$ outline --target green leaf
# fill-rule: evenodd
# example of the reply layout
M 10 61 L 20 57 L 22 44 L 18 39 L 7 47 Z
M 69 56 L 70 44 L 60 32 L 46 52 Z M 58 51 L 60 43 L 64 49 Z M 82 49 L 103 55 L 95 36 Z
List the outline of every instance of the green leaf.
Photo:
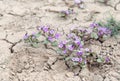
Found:
M 84 43 L 85 42 L 81 41 L 81 44 L 84 45 Z
M 47 39 L 43 41 L 43 44 L 48 44 L 49 42 Z
M 60 13 L 61 18 L 62 17 L 66 17 L 66 14 L 64 13 Z
M 42 34 L 39 33 L 35 34 L 35 38 L 36 36 L 37 38 L 41 36 L 40 35 Z
M 89 53 L 85 53 L 86 56 L 89 56 L 91 54 Z
M 102 58 L 98 58 L 97 61 L 98 63 L 102 63 L 103 61 L 103 59 Z
M 91 38 L 99 39 L 98 38 L 98 37 L 97 33 L 93 32 L 91 34 Z
M 82 37 L 84 35 L 80 32 L 79 31 L 78 36 Z
M 30 42 L 29 39 L 25 39 L 24 41 L 25 43 L 29 43 Z
M 35 38 L 31 40 L 32 42 L 39 43 L 39 40 L 36 38 Z
M 61 54 L 62 52 L 62 50 L 60 49 L 58 49 L 56 50 L 58 54 Z
M 72 58 L 70 57 L 66 57 L 65 60 L 66 61 L 70 60 Z
M 75 62 L 73 62 L 73 66 L 76 66 L 80 63 Z
M 58 42 L 56 41 L 54 42 L 52 42 L 52 46 L 57 46 L 58 44 Z
M 85 68 L 87 66 L 84 64 L 79 65 L 83 68 Z
M 106 39 L 110 37 L 106 35 L 103 35 L 103 39 L 107 40 Z
M 33 43 L 32 46 L 36 48 L 38 47 L 38 44 L 37 43 Z
M 83 63 L 80 63 L 80 67 L 85 68 L 86 66 L 85 62 L 81 62 Z

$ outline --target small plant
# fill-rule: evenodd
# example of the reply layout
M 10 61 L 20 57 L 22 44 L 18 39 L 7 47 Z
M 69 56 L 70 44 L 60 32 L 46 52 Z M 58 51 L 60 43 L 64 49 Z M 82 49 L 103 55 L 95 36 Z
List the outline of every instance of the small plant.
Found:
M 114 36 L 120 33 L 120 21 L 116 21 L 113 17 L 111 17 L 107 19 L 106 22 L 101 22 L 103 21 L 98 22 L 99 25 L 103 27 L 105 27 L 111 30 L 111 35 Z
M 87 66 L 88 64 L 92 65 L 93 64 L 97 64 L 106 63 L 106 60 L 102 57 L 99 56 L 90 49 L 85 47 L 85 42 L 87 41 L 82 40 L 81 37 L 76 36 L 74 33 L 72 33 L 68 35 L 66 40 L 60 42 L 58 46 L 59 47 L 59 51 L 60 55 L 62 55 L 65 61 L 70 68 L 80 67 L 83 68 Z
M 60 12 L 60 16 L 64 18 L 66 18 L 70 15 L 75 13 L 74 12 L 73 9 L 67 9 L 69 10 L 64 10 Z
M 109 62 L 109 57 L 104 57 L 100 56 L 92 51 L 93 50 L 86 47 L 86 46 L 90 44 L 91 43 L 86 43 L 91 40 L 102 41 L 103 43 L 105 37 L 111 36 L 111 30 L 105 27 L 102 27 L 95 23 L 92 23 L 89 28 L 85 29 L 80 29 L 74 28 L 76 29 L 71 30 L 69 34 L 67 34 L 65 39 L 61 41 L 59 41 L 60 34 L 56 32 L 48 26 L 44 26 L 38 27 L 38 33 L 34 33 L 31 35 L 25 34 L 24 39 L 26 43 L 30 43 L 30 45 L 34 46 L 32 47 L 37 47 L 39 43 L 40 43 L 44 44 L 46 48 L 50 45 L 51 46 L 56 47 L 56 52 L 62 56 L 62 59 L 66 61 L 64 62 L 71 68 L 78 67 L 82 68 L 89 65 L 98 65 Z M 46 38 L 42 41 L 39 41 L 38 37 L 43 36 Z
M 86 29 L 79 29 L 81 30 L 75 29 L 71 31 L 74 33 L 81 38 L 81 39 L 85 41 L 96 40 L 102 42 L 107 38 L 111 36 L 111 30 L 110 29 L 105 27 L 101 27 L 101 26 L 94 22 L 95 23 L 90 24 L 90 27 Z
M 74 0 L 76 6 L 77 4 L 78 7 L 83 9 L 84 7 L 84 0 Z
M 69 64 L 67 65 L 71 67 L 75 67 L 77 66 L 82 67 L 80 68 L 90 65 L 88 64 L 93 65 L 100 65 L 100 64 L 108 62 L 108 60 L 106 60 L 107 56 L 106 58 L 98 55 L 91 50 L 93 49 L 91 49 L 84 47 L 88 45 L 92 43 L 90 41 L 88 44 L 88 41 L 94 40 L 102 42 L 106 40 L 104 39 L 111 36 L 111 30 L 105 27 L 102 27 L 97 24 L 98 23 L 93 23 L 89 26 L 91 27 L 87 29 L 77 29 L 77 28 L 70 31 L 70 34 L 68 34 L 65 41 L 60 42 L 59 47 L 61 52 L 65 58 L 65 61 Z
M 57 40 L 60 36 L 60 34 L 56 32 L 54 32 L 56 31 L 52 29 L 51 30 L 49 26 L 41 26 L 37 28 L 38 32 L 39 33 L 34 33 L 31 35 L 25 34 L 24 38 L 25 42 L 25 43 L 29 43 L 30 45 L 34 47 L 38 47 L 39 42 L 40 43 L 43 43 L 47 49 L 47 45 L 49 45 L 49 44 L 53 46 L 57 46 L 58 43 Z M 41 36 L 44 36 L 45 38 L 45 39 L 41 41 L 40 42 L 38 38 Z

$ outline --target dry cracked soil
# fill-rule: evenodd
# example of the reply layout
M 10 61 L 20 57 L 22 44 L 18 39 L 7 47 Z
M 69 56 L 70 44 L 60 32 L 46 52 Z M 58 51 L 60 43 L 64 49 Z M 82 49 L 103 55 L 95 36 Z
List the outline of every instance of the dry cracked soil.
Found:
M 58 54 L 56 54 L 53 50 L 49 49 L 44 49 L 46 48 L 42 45 L 41 44 L 39 48 L 33 48 L 25 44 L 22 40 L 23 36 L 26 32 L 31 33 L 36 31 L 36 27 L 40 26 L 41 25 L 48 24 L 52 25 L 54 29 L 58 29 L 59 33 L 60 31 L 62 34 L 64 29 L 64 33 L 68 33 L 70 28 L 74 26 L 87 27 L 92 22 L 96 20 L 101 20 L 107 18 L 110 14 L 114 16 L 117 20 L 120 20 L 120 0 L 108 0 L 107 3 L 102 2 L 99 0 L 84 0 L 84 9 L 79 8 L 76 6 L 71 6 L 75 4 L 74 3 L 73 0 L 0 0 L 0 81 L 120 81 L 120 37 L 116 38 L 112 37 L 107 40 L 102 44 L 92 45 L 91 48 L 93 48 L 95 52 L 100 52 L 105 55 L 108 53 L 112 61 L 112 65 L 105 65 L 101 68 L 96 68 L 91 71 L 90 71 L 86 68 L 79 72 L 79 69 L 72 70 L 68 69 L 63 60 L 57 60 Z M 76 13 L 76 14 L 72 15 L 66 19 L 60 18 L 58 12 L 62 10 L 66 10 L 71 7 L 72 8 L 73 8 Z M 77 71 L 79 75 L 74 75 Z

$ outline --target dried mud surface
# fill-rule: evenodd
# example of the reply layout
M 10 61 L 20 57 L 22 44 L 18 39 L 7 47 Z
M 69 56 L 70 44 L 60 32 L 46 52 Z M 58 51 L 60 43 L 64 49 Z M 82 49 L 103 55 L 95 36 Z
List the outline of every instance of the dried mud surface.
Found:
M 77 73 L 80 75 L 75 75 L 76 72 L 79 72 L 79 69 L 72 70 L 68 69 L 64 62 L 61 60 L 57 60 L 58 54 L 56 54 L 53 50 L 49 49 L 45 49 L 45 47 L 41 45 L 40 46 L 40 47 L 36 49 L 28 46 L 29 45 L 24 44 L 22 40 L 21 39 L 26 32 L 31 33 L 36 30 L 36 27 L 45 24 L 49 24 L 53 26 L 56 30 L 58 27 L 58 31 L 62 33 L 63 32 L 68 33 L 70 28 L 74 26 L 79 26 L 84 27 L 89 26 L 90 23 L 96 20 L 101 20 L 105 18 L 110 14 L 114 16 L 116 19 L 120 20 L 120 1 L 118 0 L 110 0 L 106 5 L 96 0 L 84 0 L 85 2 L 85 9 L 80 9 L 76 6 L 72 7 L 77 13 L 77 14 L 71 16 L 67 19 L 61 19 L 55 11 L 59 11 L 68 9 L 70 6 L 68 5 L 74 5 L 73 0 L 66 0 L 69 4 L 65 4 L 65 0 L 4 0 L 0 0 L 0 81 L 89 81 L 120 81 L 120 38 L 119 36 L 116 40 L 115 38 L 111 38 L 107 40 L 102 44 L 92 45 L 91 48 L 93 48 L 95 52 L 97 52 L 101 53 L 105 55 L 108 54 L 110 57 L 112 61 L 112 65 L 106 65 L 101 68 L 100 69 L 96 68 L 91 71 L 87 69 L 83 69 L 80 73 Z

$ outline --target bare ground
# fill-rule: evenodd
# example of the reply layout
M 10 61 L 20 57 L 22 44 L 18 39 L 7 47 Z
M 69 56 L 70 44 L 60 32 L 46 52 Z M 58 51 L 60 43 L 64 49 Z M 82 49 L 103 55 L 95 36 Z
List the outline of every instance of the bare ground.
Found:
M 116 40 L 115 38 L 111 38 L 107 40 L 102 44 L 96 45 L 92 45 L 91 48 L 92 48 L 97 52 L 102 52 L 104 55 L 109 54 L 110 57 L 112 61 L 112 65 L 106 65 L 101 68 L 96 68 L 91 71 L 87 69 L 83 69 L 80 73 L 77 73 L 80 75 L 75 75 L 76 72 L 79 72 L 79 69 L 72 70 L 68 69 L 64 62 L 61 60 L 57 60 L 58 54 L 56 54 L 53 50 L 47 49 L 46 50 L 44 46 L 40 45 L 40 47 L 36 49 L 28 46 L 29 45 L 24 44 L 22 40 L 21 40 L 23 36 L 26 32 L 31 33 L 36 30 L 36 27 L 41 25 L 48 24 L 52 25 L 56 30 L 58 28 L 59 33 L 60 31 L 62 34 L 64 29 L 65 33 L 68 33 L 70 28 L 74 26 L 79 26 L 84 27 L 89 26 L 90 23 L 96 20 L 100 20 L 104 19 L 110 15 L 110 14 L 114 16 L 116 19 L 120 20 L 120 4 L 119 0 L 112 0 L 108 2 L 108 5 L 103 5 L 105 4 L 101 3 L 91 0 L 84 0 L 85 2 L 85 9 L 81 9 L 76 6 L 73 7 L 73 9 L 77 13 L 67 18 L 69 19 L 63 19 L 59 17 L 58 13 L 55 12 L 58 11 L 65 10 L 71 6 L 69 5 L 74 5 L 73 0 L 65 0 L 69 3 L 67 4 L 66 5 L 64 0 L 0 0 L 0 81 L 89 81 L 120 81 L 120 38 L 119 36 Z

